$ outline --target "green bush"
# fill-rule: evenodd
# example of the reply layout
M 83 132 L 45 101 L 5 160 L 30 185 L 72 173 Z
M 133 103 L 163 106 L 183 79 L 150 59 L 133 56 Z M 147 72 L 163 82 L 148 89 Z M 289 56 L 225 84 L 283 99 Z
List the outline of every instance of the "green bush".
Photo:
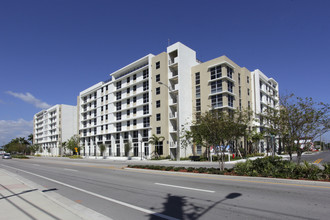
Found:
M 79 155 L 73 155 L 68 157 L 71 159 L 81 159 L 83 158 Z
M 24 155 L 12 155 L 12 158 L 24 159 L 28 159 L 30 158 Z
M 189 172 L 194 172 L 195 168 L 193 167 L 188 167 L 187 170 Z
M 329 175 L 325 174 L 330 171 L 328 167 L 323 171 L 316 166 L 305 162 L 301 165 L 297 165 L 297 164 L 289 161 L 283 160 L 279 157 L 266 157 L 264 158 L 259 158 L 253 161 L 249 160 L 243 163 L 237 163 L 234 169 L 235 173 L 239 175 L 257 176 L 270 177 L 282 178 L 305 179 L 315 180 L 324 179 L 329 179 Z
M 170 171 L 175 169 L 174 168 L 173 166 L 169 166 L 165 168 L 166 171 Z

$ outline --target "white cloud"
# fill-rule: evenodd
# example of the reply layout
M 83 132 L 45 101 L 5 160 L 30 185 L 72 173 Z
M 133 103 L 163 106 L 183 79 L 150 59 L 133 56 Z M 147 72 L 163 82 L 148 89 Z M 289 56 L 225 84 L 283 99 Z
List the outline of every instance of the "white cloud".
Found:
M 18 119 L 17 121 L 9 120 L 0 120 L 0 146 L 6 144 L 16 137 L 26 137 L 30 134 L 33 133 L 33 120 L 29 121 L 27 121 L 23 119 Z
M 26 102 L 34 105 L 35 107 L 43 109 L 46 109 L 51 107 L 52 106 L 36 98 L 31 94 L 27 92 L 28 93 L 16 93 L 11 91 L 7 91 L 6 93 L 11 95 L 22 100 Z

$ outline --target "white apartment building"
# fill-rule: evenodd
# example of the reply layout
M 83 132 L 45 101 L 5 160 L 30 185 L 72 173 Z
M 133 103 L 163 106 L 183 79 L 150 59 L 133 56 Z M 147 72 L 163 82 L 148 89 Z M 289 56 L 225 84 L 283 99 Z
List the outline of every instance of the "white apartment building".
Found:
M 47 155 L 56 156 L 61 154 L 60 149 L 61 144 L 71 138 L 72 136 L 77 134 L 77 110 L 76 106 L 60 104 L 52 107 L 46 110 L 43 110 L 38 113 L 34 115 L 34 129 L 33 131 L 34 143 L 40 145 L 43 150 L 41 153 L 43 155 Z
M 265 127 L 267 126 L 267 122 L 264 120 L 263 116 L 267 108 L 279 109 L 279 86 L 276 80 L 272 78 L 268 78 L 265 74 L 258 69 L 251 72 L 253 81 L 253 97 L 252 97 L 254 117 L 255 118 L 253 126 L 255 127 L 258 132 L 263 132 Z M 259 152 L 263 152 L 270 144 L 270 138 L 266 136 L 264 139 L 260 141 L 259 148 Z
M 257 117 L 265 104 L 275 107 L 278 103 L 278 84 L 274 79 L 266 77 L 261 71 L 257 70 L 251 73 L 248 69 L 239 66 L 227 57 L 223 56 L 202 63 L 196 59 L 196 52 L 179 42 L 167 47 L 166 51 L 157 55 L 149 54 L 110 74 L 110 80 L 100 82 L 81 92 L 78 97 L 78 125 L 81 149 L 81 155 L 88 156 L 99 156 L 101 153 L 98 146 L 103 143 L 106 147 L 105 156 L 121 157 L 125 155 L 125 144 L 130 142 L 132 149 L 129 156 L 150 158 L 156 151 L 158 155 L 174 158 L 190 156 L 193 152 L 201 153 L 201 150 L 196 149 L 192 146 L 183 148 L 180 144 L 180 132 L 184 129 L 188 130 L 195 117 L 212 108 L 240 109 L 253 108 Z M 157 146 L 151 146 L 147 143 L 152 135 L 163 136 L 164 140 L 159 142 Z M 257 128 L 262 128 L 262 124 L 255 124 Z

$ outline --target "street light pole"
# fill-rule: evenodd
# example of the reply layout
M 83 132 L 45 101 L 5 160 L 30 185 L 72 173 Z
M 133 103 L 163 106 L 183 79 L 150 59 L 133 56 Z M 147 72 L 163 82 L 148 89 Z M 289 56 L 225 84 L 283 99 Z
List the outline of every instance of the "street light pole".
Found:
M 174 94 L 176 95 L 177 105 L 177 138 L 176 155 L 176 160 L 179 161 L 180 161 L 180 138 L 179 127 L 180 129 L 179 122 L 179 98 L 178 94 Z M 166 86 L 171 93 L 172 89 L 169 86 L 162 82 L 158 81 L 158 84 Z

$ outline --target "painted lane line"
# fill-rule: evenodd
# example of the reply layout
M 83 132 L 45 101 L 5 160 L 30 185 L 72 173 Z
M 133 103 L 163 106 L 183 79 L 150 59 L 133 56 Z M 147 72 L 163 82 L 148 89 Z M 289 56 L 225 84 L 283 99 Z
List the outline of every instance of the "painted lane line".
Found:
M 169 216 L 150 210 L 123 202 L 118 200 L 103 196 L 99 194 L 88 191 L 59 181 L 46 177 L 33 173 L 23 170 L 5 165 L 2 166 L 4 166 L 13 169 L 32 175 L 36 176 L 61 185 L 77 190 L 96 197 L 127 207 L 139 211 L 152 215 L 154 215 L 165 219 L 172 220 L 179 220 L 179 219 Z
M 79 171 L 77 170 L 67 168 L 64 168 L 64 170 L 77 172 Z
M 322 159 L 317 159 L 314 163 L 318 164 L 324 159 L 320 158 Z
M 173 185 L 166 184 L 160 183 L 156 183 L 154 184 L 159 185 L 171 187 L 184 189 L 198 191 L 213 193 L 215 193 L 215 191 L 201 189 L 195 188 L 186 187 Z

